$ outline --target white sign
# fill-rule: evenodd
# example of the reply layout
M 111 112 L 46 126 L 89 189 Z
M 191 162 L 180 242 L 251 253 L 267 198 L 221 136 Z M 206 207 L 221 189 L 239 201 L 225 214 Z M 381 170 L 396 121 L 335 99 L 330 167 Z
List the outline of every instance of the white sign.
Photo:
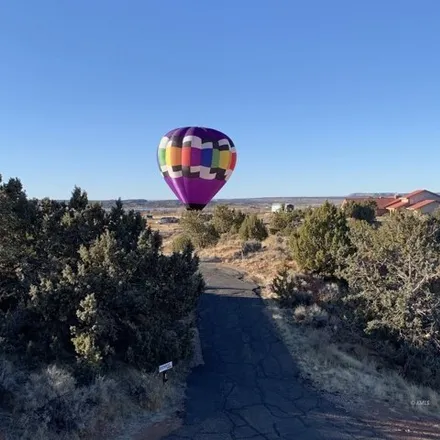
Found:
M 172 361 L 165 364 L 159 366 L 159 373 L 161 373 L 168 370 L 173 368 L 173 366 L 172 362 Z

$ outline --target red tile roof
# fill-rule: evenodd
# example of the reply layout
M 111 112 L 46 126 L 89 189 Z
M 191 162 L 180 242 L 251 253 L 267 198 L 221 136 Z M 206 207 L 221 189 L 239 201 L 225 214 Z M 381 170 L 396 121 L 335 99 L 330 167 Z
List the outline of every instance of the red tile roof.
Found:
M 393 197 L 385 197 L 381 198 L 375 199 L 378 209 L 384 209 L 388 207 L 390 205 L 396 202 L 396 199 Z
M 415 196 L 427 190 L 422 189 L 420 190 L 416 190 L 410 193 L 405 196 L 406 198 Z
M 417 190 L 412 192 L 405 196 L 406 198 L 413 197 L 421 193 L 425 192 L 429 194 L 431 194 L 437 197 L 439 197 L 439 195 L 430 191 L 426 190 L 427 189 L 423 189 L 421 190 Z
M 392 207 L 392 206 L 401 202 L 402 202 L 402 198 L 396 198 L 398 199 L 394 199 L 394 201 L 387 205 L 387 208 Z
M 387 206 L 387 209 L 397 209 L 403 207 L 410 207 L 407 205 L 411 205 L 408 203 L 410 202 L 399 200 L 395 203 L 393 203 Z
M 417 210 L 434 202 L 437 202 L 434 197 L 428 200 L 425 200 L 411 205 L 409 199 L 422 193 L 432 194 L 436 199 L 437 197 L 440 204 L 440 195 L 424 189 L 414 191 L 403 197 L 398 198 L 394 197 L 353 197 L 345 199 L 345 201 L 357 201 L 361 202 L 366 201 L 375 201 L 377 205 L 378 210 L 389 209 L 394 209 L 405 208 Z
M 424 200 L 408 207 L 408 209 L 415 210 L 419 209 L 425 206 L 429 205 L 433 203 L 437 203 L 440 204 L 440 202 L 435 200 Z

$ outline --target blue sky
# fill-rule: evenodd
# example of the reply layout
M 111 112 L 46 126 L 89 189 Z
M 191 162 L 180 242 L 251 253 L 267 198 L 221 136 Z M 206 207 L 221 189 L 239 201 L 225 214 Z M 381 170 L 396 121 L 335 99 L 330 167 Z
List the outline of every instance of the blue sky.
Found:
M 156 164 L 156 149 L 161 137 L 172 128 L 191 124 L 221 129 L 235 141 L 239 160 L 233 175 L 218 197 L 235 197 L 344 195 L 352 192 L 383 191 L 410 191 L 421 187 L 440 191 L 440 2 L 436 0 L 339 0 L 275 1 L 225 0 L 221 1 L 193 0 L 141 1 L 87 0 L 12 0 L 0 2 L 0 172 L 4 178 L 20 177 L 30 197 L 67 198 L 75 184 L 88 191 L 90 199 L 127 198 L 167 199 L 175 198 L 162 179 Z

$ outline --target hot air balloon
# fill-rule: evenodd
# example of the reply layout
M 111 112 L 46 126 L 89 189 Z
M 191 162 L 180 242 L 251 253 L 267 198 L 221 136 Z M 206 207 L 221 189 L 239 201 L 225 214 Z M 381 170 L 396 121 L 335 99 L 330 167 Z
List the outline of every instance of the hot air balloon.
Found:
M 230 177 L 235 167 L 237 158 L 235 146 L 231 139 L 221 132 L 214 129 L 199 127 L 185 127 L 172 130 L 163 137 L 158 148 L 158 163 L 164 179 L 179 200 L 185 205 L 188 210 L 202 210 L 220 190 Z

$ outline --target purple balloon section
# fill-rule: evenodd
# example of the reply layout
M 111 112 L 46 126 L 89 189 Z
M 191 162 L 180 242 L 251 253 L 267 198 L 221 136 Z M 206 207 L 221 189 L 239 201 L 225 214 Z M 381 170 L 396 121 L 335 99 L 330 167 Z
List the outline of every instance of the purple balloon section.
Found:
M 221 180 L 215 179 L 209 180 L 198 177 L 164 177 L 165 181 L 176 196 L 188 209 L 203 209 L 220 190 L 225 184 L 227 180 Z M 164 136 L 170 138 L 178 138 L 180 142 L 186 136 L 195 136 L 199 137 L 205 142 L 214 142 L 223 139 L 229 139 L 230 145 L 234 145 L 232 140 L 226 135 L 218 130 L 202 127 L 184 127 L 171 130 Z
M 194 205 L 201 205 L 205 206 L 217 194 L 227 181 L 215 180 L 205 180 L 198 178 L 190 178 L 184 177 L 174 178 L 166 177 L 165 180 L 178 199 L 187 206 Z

